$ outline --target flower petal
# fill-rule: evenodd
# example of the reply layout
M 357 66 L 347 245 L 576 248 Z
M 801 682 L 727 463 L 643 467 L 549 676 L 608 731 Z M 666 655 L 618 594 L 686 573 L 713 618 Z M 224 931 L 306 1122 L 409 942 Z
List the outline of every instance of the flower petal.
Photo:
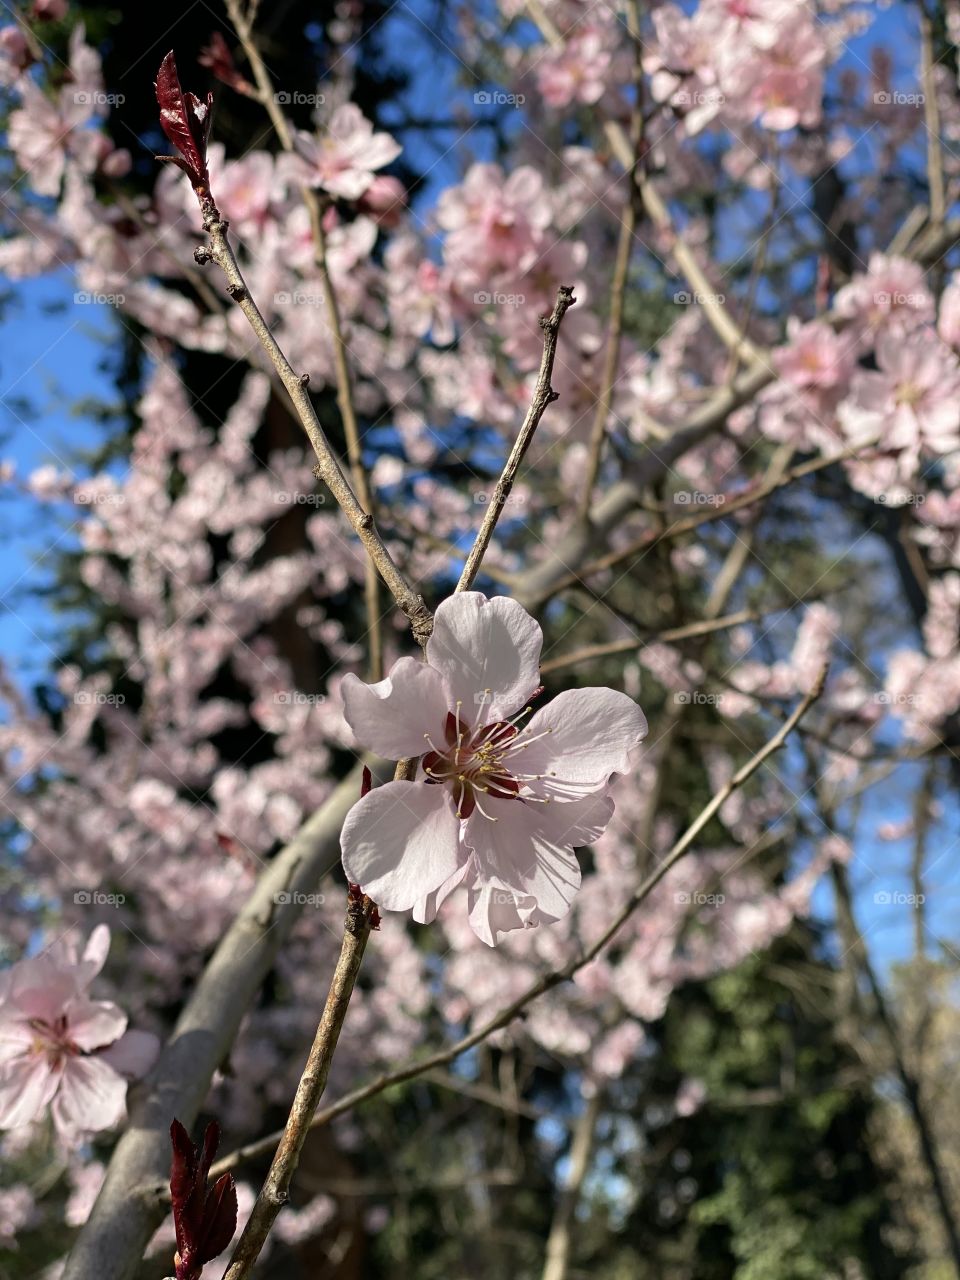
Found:
M 550 730 L 549 734 L 523 750 L 516 758 L 525 772 L 546 775 L 555 774 L 557 783 L 570 782 L 580 787 L 596 789 L 604 785 L 613 773 L 626 773 L 632 766 L 632 753 L 647 734 L 646 718 L 637 704 L 625 694 L 604 687 L 565 690 L 533 716 L 522 735 L 531 738 Z
M 414 920 L 419 923 L 427 924 L 433 921 L 446 898 L 462 883 L 469 867 L 469 859 L 465 859 L 455 872 L 435 890 L 421 901 L 415 904 L 412 912 Z
M 98 1056 L 71 1057 L 67 1060 L 60 1086 L 52 1107 L 52 1115 L 58 1131 L 69 1137 L 81 1132 L 98 1131 L 111 1128 L 124 1117 L 127 1082 Z
M 506 718 L 521 708 L 540 686 L 539 661 L 543 634 L 537 623 L 517 601 L 504 597 L 489 599 L 479 592 L 465 592 L 450 597 L 439 605 L 435 614 L 434 629 L 427 646 L 428 663 L 442 675 L 452 704 L 462 701 L 464 719 L 471 724 L 481 724 Z
M 127 1016 L 117 1005 L 106 1001 L 91 1001 L 79 996 L 65 1008 L 69 1037 L 80 1049 L 90 1052 L 111 1044 L 122 1036 L 127 1026 Z
M 383 909 L 406 912 L 440 888 L 457 870 L 466 855 L 459 843 L 459 824 L 448 788 L 425 783 L 395 781 L 376 788 L 352 807 L 346 818 L 341 834 L 342 862 L 349 881 L 356 883 Z
M 46 1106 L 55 1093 L 60 1082 L 60 1070 L 51 1067 L 45 1055 L 34 1053 L 9 1062 L 0 1069 L 0 1129 L 17 1128 L 34 1120 Z
M 560 804 L 525 804 L 517 800 L 485 800 L 484 807 L 496 821 L 492 822 L 477 811 L 466 821 L 465 840 L 475 854 L 475 880 L 472 887 L 470 924 L 481 939 L 493 946 L 510 930 L 554 922 L 566 914 L 580 885 L 581 871 L 572 848 L 590 843 L 601 835 L 614 811 L 613 800 L 602 794 Z
M 152 1069 L 159 1055 L 160 1043 L 159 1038 L 151 1032 L 136 1030 L 128 1030 L 117 1041 L 97 1055 L 115 1071 L 129 1080 L 142 1078 Z
M 388 760 L 421 755 L 425 749 L 425 735 L 429 733 L 440 746 L 443 741 L 443 733 L 449 706 L 440 676 L 428 665 L 412 657 L 403 657 L 396 662 L 385 679 L 373 685 L 365 684 L 351 673 L 341 682 L 345 716 L 358 742 Z

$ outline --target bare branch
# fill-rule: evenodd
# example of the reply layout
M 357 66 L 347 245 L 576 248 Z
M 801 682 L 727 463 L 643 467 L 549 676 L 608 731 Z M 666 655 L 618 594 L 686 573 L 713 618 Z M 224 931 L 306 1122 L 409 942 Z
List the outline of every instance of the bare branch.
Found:
M 346 918 L 340 956 L 331 983 L 323 1013 L 277 1150 L 266 1179 L 224 1274 L 224 1280 L 240 1280 L 249 1274 L 261 1251 L 274 1221 L 289 1197 L 289 1190 L 309 1128 L 325 1088 L 330 1068 L 365 951 L 375 909 L 369 898 L 359 894 L 351 899 Z
M 469 590 L 475 579 L 523 459 L 546 409 L 558 396 L 551 386 L 551 379 L 556 353 L 559 331 L 565 313 L 575 302 L 572 287 L 560 285 L 552 314 L 539 320 L 544 336 L 542 358 L 531 403 L 486 510 L 483 521 L 468 556 L 456 588 L 456 593 Z

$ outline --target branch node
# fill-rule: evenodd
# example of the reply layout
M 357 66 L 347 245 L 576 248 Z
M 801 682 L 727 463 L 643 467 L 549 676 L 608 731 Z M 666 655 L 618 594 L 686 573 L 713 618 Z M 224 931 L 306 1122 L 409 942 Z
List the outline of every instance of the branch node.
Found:
M 361 516 L 358 522 L 358 527 L 366 531 L 372 529 L 374 522 L 374 516 L 368 512 Z
M 239 303 L 247 297 L 247 291 L 245 287 L 237 283 L 231 283 L 227 285 L 227 291 L 233 300 Z
M 301 386 L 306 387 L 309 385 L 310 379 L 310 373 L 304 373 L 299 376 L 299 381 Z
M 207 246 L 199 245 L 194 249 L 194 258 L 198 265 L 204 266 L 213 260 L 213 255 L 211 251 Z

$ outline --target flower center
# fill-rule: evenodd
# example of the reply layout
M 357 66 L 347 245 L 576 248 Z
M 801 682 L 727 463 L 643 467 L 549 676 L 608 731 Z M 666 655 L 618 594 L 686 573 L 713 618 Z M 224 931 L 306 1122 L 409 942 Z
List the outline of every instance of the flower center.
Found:
M 45 1055 L 53 1066 L 58 1065 L 65 1057 L 78 1056 L 82 1052 L 69 1036 L 66 1016 L 61 1016 L 52 1024 L 42 1019 L 36 1018 L 30 1019 L 29 1025 L 36 1035 L 32 1048 L 34 1053 Z
M 531 736 L 512 721 L 502 720 L 475 727 L 463 719 L 460 702 L 455 713 L 448 713 L 444 730 L 446 742 L 441 748 L 425 735 L 431 748 L 422 761 L 427 783 L 452 786 L 458 817 L 466 820 L 475 810 L 493 822 L 499 820 L 483 809 L 479 796 L 489 796 L 495 799 L 531 801 L 547 804 L 549 797 L 530 795 L 529 783 L 543 780 L 543 775 L 516 772 L 517 757 L 527 746 L 552 732 L 550 728 Z

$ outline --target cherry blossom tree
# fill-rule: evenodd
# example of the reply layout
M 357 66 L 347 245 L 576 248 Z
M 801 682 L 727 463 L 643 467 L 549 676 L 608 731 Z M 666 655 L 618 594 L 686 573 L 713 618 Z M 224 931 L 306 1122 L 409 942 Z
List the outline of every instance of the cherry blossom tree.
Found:
M 57 590 L 96 623 L 95 637 L 53 651 L 43 697 L 3 670 L 0 742 L 8 841 L 0 888 L 0 1125 L 5 1163 L 1 1247 L 45 1236 L 44 1278 L 291 1274 L 318 1249 L 331 1276 L 361 1240 L 390 1237 L 390 1212 L 356 1215 L 314 1162 L 395 1175 L 384 1132 L 400 1133 L 424 1088 L 470 1101 L 460 1181 L 475 1189 L 519 1175 L 492 1162 L 485 1108 L 526 1130 L 519 1160 L 549 1148 L 546 1121 L 565 1135 L 543 1164 L 547 1190 L 525 1224 L 514 1275 L 615 1274 L 617 1225 L 654 1196 L 611 1175 L 626 1156 L 719 1104 L 717 1078 L 672 1073 L 668 1027 L 686 993 L 708 987 L 776 952 L 801 1005 L 810 973 L 828 974 L 839 1048 L 825 1057 L 864 1104 L 894 1087 L 935 1239 L 903 1246 L 960 1275 L 960 1207 L 904 1020 L 888 997 L 872 930 L 893 925 L 919 967 L 955 952 L 948 920 L 960 683 L 960 277 L 955 277 L 960 99 L 951 11 L 782 0 L 587 7 L 565 0 L 406 15 L 457 67 L 452 121 L 363 107 L 361 52 L 380 18 L 343 2 L 281 42 L 316 46 L 316 80 L 294 86 L 276 78 L 272 18 L 229 0 L 203 50 L 187 46 L 177 21 L 147 60 L 119 70 L 157 95 L 150 130 L 127 130 L 103 24 L 66 4 L 24 5 L 0 31 L 8 173 L 0 267 L 14 286 L 66 271 L 79 301 L 107 304 L 138 365 L 131 431 L 102 465 L 76 455 L 2 473 L 8 498 L 70 545 Z M 809 1226 L 770 1246 L 790 1276 L 868 1274 L 866 1236 L 903 1210 L 861 1197 L 863 1234 L 825 1217 L 826 1189 Z M 678 1163 L 661 1201 L 688 1232 L 731 1209 L 732 1186 L 701 1201 Z M 432 1257 L 393 1264 L 425 1278 L 466 1268 L 469 1254 L 445 1219 Z M 503 1274 L 503 1260 L 479 1229 L 477 1274 Z M 661 1274 L 665 1259 L 636 1248 L 636 1275 Z M 422 156 L 423 135 L 445 139 L 439 161 Z

